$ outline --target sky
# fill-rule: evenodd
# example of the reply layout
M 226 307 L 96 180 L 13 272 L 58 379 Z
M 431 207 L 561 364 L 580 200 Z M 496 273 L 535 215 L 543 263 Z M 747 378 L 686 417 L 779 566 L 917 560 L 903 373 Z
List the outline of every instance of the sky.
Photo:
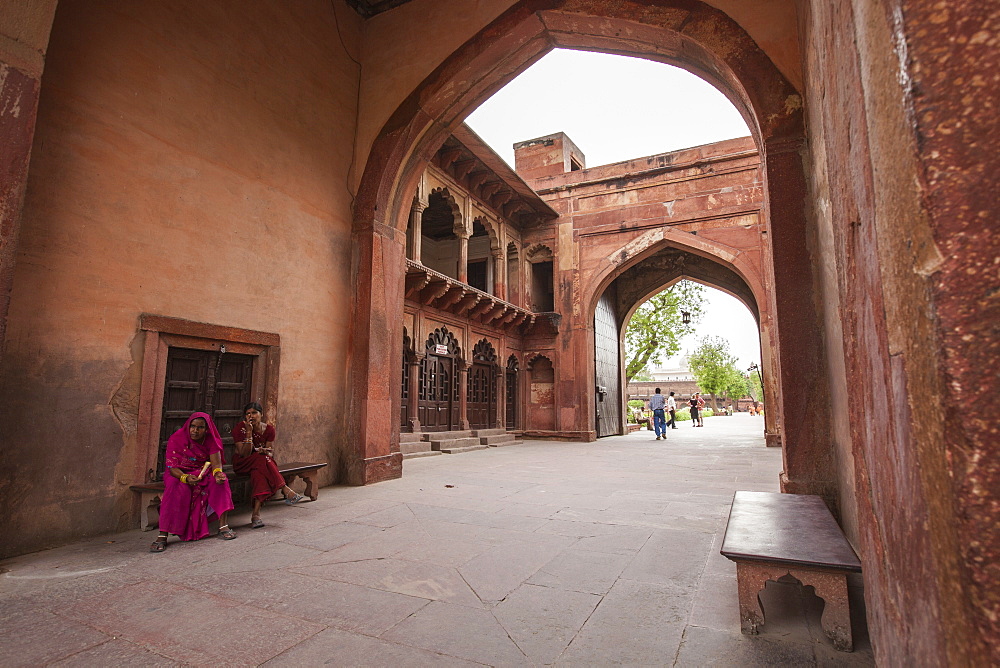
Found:
M 592 167 L 751 134 L 737 110 L 722 93 L 701 79 L 681 69 L 659 63 L 621 56 L 559 49 L 549 53 L 479 107 L 466 119 L 467 124 L 513 167 L 513 143 L 563 131 L 585 154 L 587 167 Z M 726 338 L 741 370 L 760 360 L 759 334 L 751 312 L 740 301 L 711 287 L 707 290 L 705 314 L 695 334 L 682 340 L 682 352 L 693 352 L 702 336 L 715 335 Z

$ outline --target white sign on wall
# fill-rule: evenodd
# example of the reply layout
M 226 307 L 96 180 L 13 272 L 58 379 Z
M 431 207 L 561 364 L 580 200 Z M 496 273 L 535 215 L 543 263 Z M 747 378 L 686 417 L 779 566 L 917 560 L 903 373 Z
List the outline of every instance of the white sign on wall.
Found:
M 435 347 L 434 353 L 438 355 L 448 355 L 448 349 L 446 345 L 440 344 L 436 344 Z

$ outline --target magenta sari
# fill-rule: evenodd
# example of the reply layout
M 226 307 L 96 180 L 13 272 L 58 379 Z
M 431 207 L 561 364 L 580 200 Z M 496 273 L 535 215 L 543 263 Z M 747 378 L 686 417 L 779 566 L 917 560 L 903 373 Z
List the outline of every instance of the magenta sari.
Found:
M 170 473 L 170 468 L 179 468 L 182 472 L 197 475 L 213 453 L 220 453 L 220 462 L 223 448 L 221 438 L 211 418 L 206 413 L 195 412 L 188 418 L 183 427 L 174 433 L 168 440 L 165 459 L 164 488 L 160 508 L 159 531 L 176 534 L 184 541 L 197 540 L 209 535 L 208 520 L 213 515 L 220 515 L 234 508 L 229 482 L 217 483 L 210 469 L 197 485 L 184 484 Z M 191 439 L 189 431 L 190 424 L 194 418 L 202 418 L 207 422 L 208 429 L 204 438 L 200 443 Z

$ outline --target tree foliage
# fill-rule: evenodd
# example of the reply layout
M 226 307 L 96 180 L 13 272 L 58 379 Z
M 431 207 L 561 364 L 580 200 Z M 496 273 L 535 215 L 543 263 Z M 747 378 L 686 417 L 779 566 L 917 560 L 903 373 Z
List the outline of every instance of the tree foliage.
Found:
M 638 308 L 630 320 L 625 332 L 626 368 L 626 383 L 642 375 L 648 376 L 647 364 L 677 353 L 680 347 L 680 340 L 693 330 L 693 325 L 700 321 L 702 314 L 701 304 L 705 288 L 699 284 L 684 280 L 659 293 L 648 300 Z M 691 324 L 685 325 L 682 321 L 682 310 L 691 314 Z
M 738 396 L 743 396 L 747 388 L 745 375 L 736 367 L 736 358 L 730 353 L 728 341 L 722 337 L 708 336 L 702 338 L 699 347 L 689 357 L 690 368 L 701 390 L 710 395 L 713 410 L 717 411 L 717 396 L 725 394 L 731 397 L 730 391 L 739 392 Z
M 756 401 L 763 401 L 763 391 L 761 377 L 758 371 L 754 370 L 749 372 L 748 381 L 748 389 L 746 394 L 751 397 Z

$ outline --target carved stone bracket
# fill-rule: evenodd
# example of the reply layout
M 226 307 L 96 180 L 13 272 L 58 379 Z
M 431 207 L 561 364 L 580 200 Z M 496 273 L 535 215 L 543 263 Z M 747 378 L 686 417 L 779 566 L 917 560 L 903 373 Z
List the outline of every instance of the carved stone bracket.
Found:
M 555 335 L 562 317 L 556 313 L 536 314 L 431 269 L 417 262 L 407 260 L 406 289 L 406 298 L 460 316 L 466 317 L 502 329 L 510 329 L 521 327 L 524 334 Z

